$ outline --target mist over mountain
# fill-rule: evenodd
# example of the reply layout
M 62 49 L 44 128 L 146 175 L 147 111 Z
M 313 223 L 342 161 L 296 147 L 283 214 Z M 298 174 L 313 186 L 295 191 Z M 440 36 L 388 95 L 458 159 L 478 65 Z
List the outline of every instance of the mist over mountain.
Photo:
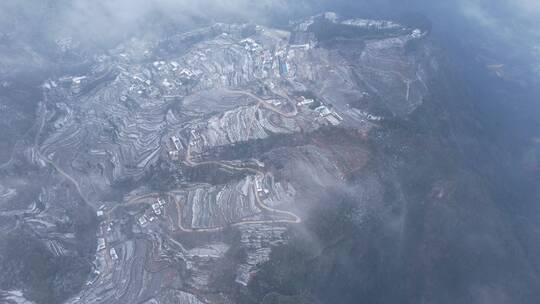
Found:
M 537 303 L 540 296 L 540 87 L 540 3 L 530 0 L 459 0 L 439 2 L 423 0 L 300 0 L 201 0 L 73 0 L 2 0 L 0 7 L 0 303 L 192 303 Z

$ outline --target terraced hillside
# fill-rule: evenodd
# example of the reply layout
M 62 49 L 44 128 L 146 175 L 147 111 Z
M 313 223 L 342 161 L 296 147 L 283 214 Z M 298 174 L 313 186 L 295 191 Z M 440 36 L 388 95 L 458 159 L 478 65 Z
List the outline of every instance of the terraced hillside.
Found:
M 11 284 L 5 298 L 14 303 L 25 298 L 41 304 L 39 294 L 48 288 L 55 290 L 50 300 L 74 303 L 230 303 L 241 300 L 251 289 L 260 269 L 270 261 L 273 250 L 291 242 L 291 229 L 299 229 L 312 210 L 332 191 L 358 191 L 349 184 L 362 172 L 372 172 L 377 150 L 372 145 L 386 122 L 406 117 L 419 107 L 429 92 L 430 77 L 436 68 L 423 31 L 391 22 L 358 19 L 341 21 L 338 16 L 328 13 L 298 22 L 286 30 L 247 24 L 216 24 L 210 27 L 157 40 L 132 40 L 90 59 L 89 67 L 79 72 L 52 78 L 43 83 L 36 123 L 22 140 L 12 159 L 0 169 L 9 177 L 0 179 L 0 208 L 1 230 L 7 237 L 20 230 L 29 232 L 35 245 L 55 259 L 70 259 L 83 275 L 69 285 L 70 273 L 58 273 L 56 281 L 45 287 L 21 279 Z M 381 179 L 369 175 L 363 183 L 361 195 L 367 202 L 352 214 L 358 222 L 369 221 L 371 208 L 383 208 L 370 204 L 383 196 Z M 16 173 L 27 167 L 30 174 Z M 36 180 L 47 180 L 36 186 Z

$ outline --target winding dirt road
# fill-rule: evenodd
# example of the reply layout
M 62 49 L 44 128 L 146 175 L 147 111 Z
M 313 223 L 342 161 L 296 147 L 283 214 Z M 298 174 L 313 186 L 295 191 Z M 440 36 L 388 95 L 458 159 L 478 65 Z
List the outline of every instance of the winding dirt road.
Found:
M 302 222 L 301 218 L 292 212 L 273 208 L 265 204 L 254 184 L 251 191 L 254 193 L 257 206 L 260 210 L 286 217 L 285 219 L 257 220 L 248 220 L 232 223 L 225 226 L 204 228 L 187 228 L 182 225 L 182 205 L 175 199 L 174 192 L 170 192 L 163 194 L 168 197 L 169 201 L 176 204 L 177 208 L 177 227 L 179 231 L 186 232 L 213 232 L 222 230 L 229 226 L 238 226 L 252 224 L 265 224 L 284 223 L 297 224 Z M 183 163 L 188 166 L 193 167 L 211 164 L 216 165 L 231 170 L 243 172 L 250 172 L 254 174 L 259 182 L 265 177 L 265 172 L 258 169 L 246 167 L 240 167 L 230 164 L 225 161 L 211 161 L 193 162 L 191 155 L 191 138 L 186 148 L 186 154 Z M 293 117 L 298 114 L 296 106 L 287 96 L 276 94 L 292 103 L 294 110 L 291 112 L 284 112 L 257 96 L 247 91 L 227 90 L 228 93 L 245 95 L 258 100 L 257 107 L 261 106 L 282 116 L 287 117 Z M 160 195 L 156 193 L 151 193 L 129 199 L 128 203 L 117 206 L 125 206 L 140 203 L 140 201 L 149 198 L 156 198 Z

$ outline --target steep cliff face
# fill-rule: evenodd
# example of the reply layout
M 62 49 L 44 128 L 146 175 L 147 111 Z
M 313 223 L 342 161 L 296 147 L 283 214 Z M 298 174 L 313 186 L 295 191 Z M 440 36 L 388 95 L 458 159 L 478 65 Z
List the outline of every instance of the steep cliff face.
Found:
M 433 52 L 438 68 L 429 82 L 429 92 L 421 104 L 408 115 L 395 116 L 380 123 L 381 127 L 371 131 L 368 141 L 372 156 L 367 165 L 347 178 L 348 191 L 332 189 L 326 197 L 319 195 L 313 200 L 321 203 L 312 209 L 302 228 L 295 231 L 291 241 L 275 250 L 249 286 L 251 293 L 243 299 L 247 302 L 286 303 L 290 302 L 391 303 L 450 303 L 454 302 L 473 303 L 506 302 L 533 303 L 538 296 L 538 254 L 537 205 L 538 193 L 535 188 L 538 178 L 533 159 L 537 145 L 532 143 L 538 131 L 538 121 L 530 115 L 530 111 L 537 113 L 538 105 L 533 96 L 537 90 L 516 79 L 511 80 L 486 69 L 483 62 L 462 62 L 462 52 L 477 53 L 477 49 L 460 45 L 459 50 L 446 45 L 447 49 Z M 529 156 L 526 164 L 522 163 L 524 153 Z

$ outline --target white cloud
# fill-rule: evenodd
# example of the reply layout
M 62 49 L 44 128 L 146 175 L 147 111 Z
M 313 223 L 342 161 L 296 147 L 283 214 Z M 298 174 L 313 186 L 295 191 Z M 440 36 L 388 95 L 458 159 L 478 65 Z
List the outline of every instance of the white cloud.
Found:
M 493 17 L 479 2 L 471 1 L 461 1 L 460 6 L 461 10 L 464 16 L 468 18 L 473 19 L 481 26 L 494 26 L 498 25 L 498 20 Z
M 523 11 L 523 13 L 531 14 L 531 15 L 540 13 L 540 1 L 536 0 L 514 0 L 510 2 L 513 3 L 517 9 L 519 9 Z
M 88 39 L 97 41 L 130 34 L 134 31 L 143 30 L 149 17 L 155 18 L 163 23 L 170 22 L 180 26 L 192 24 L 194 20 L 213 20 L 217 21 L 242 20 L 265 22 L 270 18 L 269 11 L 287 11 L 291 3 L 296 6 L 301 2 L 310 0 L 293 1 L 289 0 L 24 0 L 0 0 L 0 30 L 10 28 L 19 28 L 23 32 L 39 31 L 50 36 L 67 35 L 73 35 L 83 39 Z

